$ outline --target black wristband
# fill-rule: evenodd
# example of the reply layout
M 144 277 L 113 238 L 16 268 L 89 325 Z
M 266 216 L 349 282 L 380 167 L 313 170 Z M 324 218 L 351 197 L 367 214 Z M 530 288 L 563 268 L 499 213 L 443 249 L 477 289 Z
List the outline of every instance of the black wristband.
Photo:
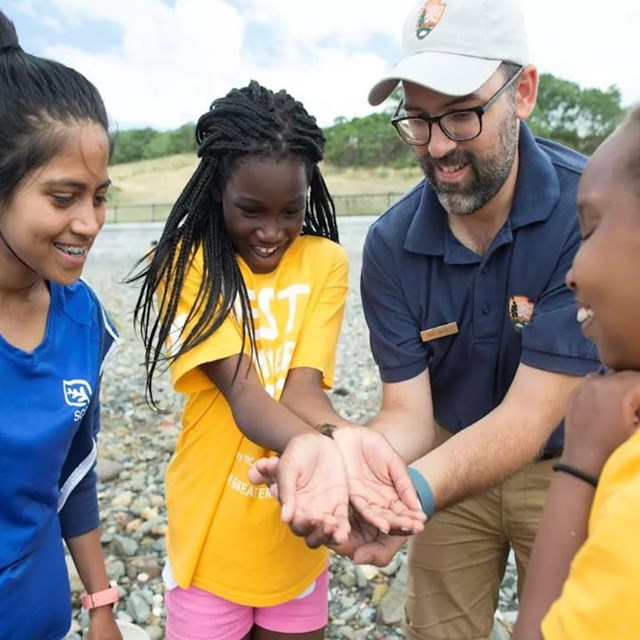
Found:
M 561 462 L 557 462 L 552 465 L 552 469 L 555 471 L 561 471 L 580 479 L 590 484 L 596 489 L 598 485 L 598 478 L 597 478 L 570 465 Z

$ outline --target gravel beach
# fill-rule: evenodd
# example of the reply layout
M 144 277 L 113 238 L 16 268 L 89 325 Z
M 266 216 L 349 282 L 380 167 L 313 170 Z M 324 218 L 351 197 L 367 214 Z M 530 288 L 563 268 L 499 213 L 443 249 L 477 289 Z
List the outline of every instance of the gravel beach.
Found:
M 163 586 L 161 576 L 165 553 L 166 512 L 164 498 L 164 475 L 180 425 L 180 401 L 166 381 L 157 386 L 161 403 L 171 409 L 167 414 L 154 413 L 147 406 L 144 398 L 143 349 L 132 328 L 132 310 L 138 292 L 132 287 L 122 284 L 122 280 L 160 232 L 161 225 L 150 223 L 142 225 L 107 225 L 94 246 L 84 277 L 95 288 L 122 334 L 119 352 L 105 370 L 102 388 L 102 427 L 99 450 L 99 492 L 103 531 L 102 538 L 109 574 L 121 587 L 121 600 L 117 608 L 117 617 L 143 626 L 152 640 L 164 638 Z M 406 555 L 401 551 L 387 568 L 357 567 L 347 559 L 334 557 L 332 561 L 330 592 L 330 622 L 326 635 L 327 639 L 388 640 L 403 638 L 400 628 L 404 587 L 406 583 Z M 358 287 L 362 245 L 367 228 L 374 217 L 340 219 L 341 241 L 350 256 L 350 289 L 344 325 L 339 345 L 335 387 L 331 395 L 336 408 L 351 420 L 362 421 L 377 411 L 380 399 L 377 372 L 368 348 L 368 337 L 362 313 Z M 494 640 L 506 640 L 509 636 L 506 630 L 514 619 L 516 604 L 514 570 L 511 562 L 503 584 Z M 80 640 L 85 619 L 79 611 L 80 582 L 71 568 L 75 613 L 69 640 Z

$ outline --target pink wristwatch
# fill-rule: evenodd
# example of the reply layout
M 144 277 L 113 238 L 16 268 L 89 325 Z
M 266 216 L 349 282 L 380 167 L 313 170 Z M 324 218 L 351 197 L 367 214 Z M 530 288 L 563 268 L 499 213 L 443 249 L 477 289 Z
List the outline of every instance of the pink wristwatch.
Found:
M 113 605 L 118 602 L 119 596 L 119 592 L 117 586 L 112 586 L 107 589 L 90 594 L 85 593 L 81 597 L 81 604 L 84 609 L 88 610 L 106 605 Z

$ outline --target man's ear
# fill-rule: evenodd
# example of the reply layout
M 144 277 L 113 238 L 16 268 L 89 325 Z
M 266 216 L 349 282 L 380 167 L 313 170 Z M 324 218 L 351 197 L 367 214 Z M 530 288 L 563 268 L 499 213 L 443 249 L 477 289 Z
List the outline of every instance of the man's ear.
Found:
M 539 79 L 537 69 L 532 65 L 526 65 L 520 77 L 517 82 L 517 117 L 522 120 L 526 120 L 530 115 L 536 103 Z

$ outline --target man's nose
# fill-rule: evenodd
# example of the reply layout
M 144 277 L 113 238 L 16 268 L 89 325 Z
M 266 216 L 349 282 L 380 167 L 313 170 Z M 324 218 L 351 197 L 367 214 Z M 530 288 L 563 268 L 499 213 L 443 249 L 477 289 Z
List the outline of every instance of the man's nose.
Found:
M 441 158 L 453 151 L 456 147 L 457 143 L 446 136 L 438 124 L 434 123 L 431 129 L 431 135 L 429 143 L 427 145 L 428 153 L 434 158 Z

